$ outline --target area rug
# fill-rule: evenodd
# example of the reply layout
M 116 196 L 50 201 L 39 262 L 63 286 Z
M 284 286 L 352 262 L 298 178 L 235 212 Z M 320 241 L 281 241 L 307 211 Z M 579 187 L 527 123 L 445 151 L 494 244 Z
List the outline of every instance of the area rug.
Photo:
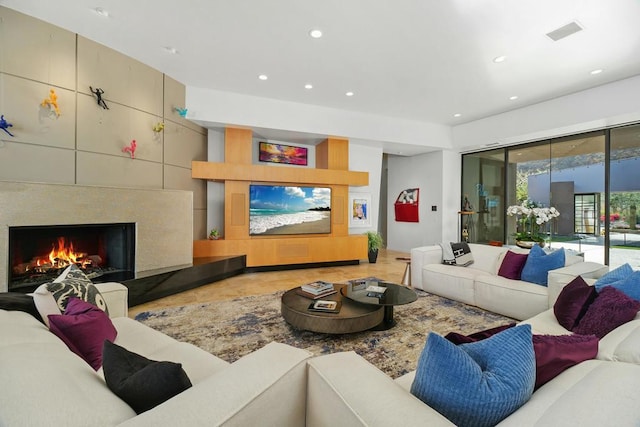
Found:
M 367 331 L 353 334 L 333 335 L 296 330 L 286 323 L 280 314 L 280 299 L 283 292 L 265 295 L 244 297 L 233 300 L 191 305 L 163 310 L 142 312 L 135 319 L 178 340 L 193 344 L 228 362 L 233 362 L 239 358 L 273 341 L 284 343 L 307 350 L 316 355 L 353 350 L 394 379 L 415 369 L 419 356 L 429 332 L 433 331 L 442 335 L 452 331 L 467 334 L 512 322 L 512 319 L 418 290 L 418 300 L 410 304 L 394 308 L 397 325 L 386 331 Z

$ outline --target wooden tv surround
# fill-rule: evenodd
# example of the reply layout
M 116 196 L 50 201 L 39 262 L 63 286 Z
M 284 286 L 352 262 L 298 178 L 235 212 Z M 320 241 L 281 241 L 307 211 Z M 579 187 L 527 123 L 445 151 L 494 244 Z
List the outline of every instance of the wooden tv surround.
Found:
M 349 186 L 368 186 L 368 172 L 348 171 L 349 140 L 338 138 L 329 138 L 316 146 L 316 168 L 266 166 L 253 164 L 252 130 L 227 128 L 225 132 L 225 163 L 192 161 L 192 177 L 225 183 L 224 227 L 223 240 L 194 240 L 194 257 L 246 255 L 246 267 L 255 267 L 347 261 L 367 259 L 367 237 L 363 235 L 349 235 L 349 208 L 348 204 Z M 280 236 L 275 235 L 249 236 L 249 185 L 254 182 L 288 185 L 321 185 L 331 188 L 331 234 Z

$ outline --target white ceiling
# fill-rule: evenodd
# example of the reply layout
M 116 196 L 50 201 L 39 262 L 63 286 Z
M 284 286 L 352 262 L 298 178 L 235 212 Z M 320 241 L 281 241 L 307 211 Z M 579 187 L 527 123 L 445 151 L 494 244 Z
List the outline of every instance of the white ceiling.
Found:
M 189 86 L 219 90 L 453 126 L 640 74 L 640 0 L 393 0 L 184 0 L 180 2 L 164 0 L 0 0 L 1 4 L 75 32 L 139 60 Z M 576 20 L 585 29 L 555 43 L 544 34 Z M 324 36 L 316 40 L 307 35 L 311 29 L 322 29 Z M 106 19 L 95 12 L 98 6 L 111 14 Z M 493 63 L 494 57 L 506 55 L 504 63 Z M 179 53 L 170 55 L 164 47 L 174 47 Z M 258 74 L 266 74 L 269 80 L 259 81 Z M 594 69 L 604 69 L 599 75 L 589 74 Z M 313 83 L 313 90 L 304 89 L 305 83 Z M 348 90 L 356 94 L 350 98 L 344 95 Z

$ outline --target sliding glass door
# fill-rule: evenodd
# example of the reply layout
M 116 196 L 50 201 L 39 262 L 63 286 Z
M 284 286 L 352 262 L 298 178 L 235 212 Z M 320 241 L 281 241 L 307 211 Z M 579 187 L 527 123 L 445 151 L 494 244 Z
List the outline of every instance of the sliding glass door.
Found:
M 638 219 L 638 210 L 640 206 L 640 125 L 636 125 L 610 130 L 610 191 L 608 203 L 609 208 L 608 213 L 609 243 L 609 263 L 612 267 L 628 263 L 637 268 L 640 263 L 640 225 Z

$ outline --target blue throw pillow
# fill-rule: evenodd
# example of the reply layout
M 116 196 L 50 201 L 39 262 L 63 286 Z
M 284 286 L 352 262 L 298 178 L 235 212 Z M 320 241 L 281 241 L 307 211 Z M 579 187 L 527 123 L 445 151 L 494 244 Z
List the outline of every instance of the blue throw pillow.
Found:
M 625 279 L 630 276 L 633 272 L 632 267 L 627 263 L 626 263 L 610 271 L 597 280 L 594 285 L 598 293 L 606 286 Z
M 635 271 L 624 279 L 614 282 L 605 286 L 610 286 L 620 291 L 629 297 L 637 301 L 640 301 L 640 271 Z
M 547 286 L 548 276 L 548 271 L 563 267 L 565 264 L 565 256 L 564 247 L 547 254 L 539 245 L 534 245 L 531 249 L 521 274 L 521 280 L 545 286 Z
M 458 426 L 493 426 L 527 402 L 533 392 L 536 374 L 536 364 L 532 341 L 531 325 L 523 325 L 508 329 L 482 341 L 457 346 L 431 331 L 419 360 L 415 378 L 410 392 Z

